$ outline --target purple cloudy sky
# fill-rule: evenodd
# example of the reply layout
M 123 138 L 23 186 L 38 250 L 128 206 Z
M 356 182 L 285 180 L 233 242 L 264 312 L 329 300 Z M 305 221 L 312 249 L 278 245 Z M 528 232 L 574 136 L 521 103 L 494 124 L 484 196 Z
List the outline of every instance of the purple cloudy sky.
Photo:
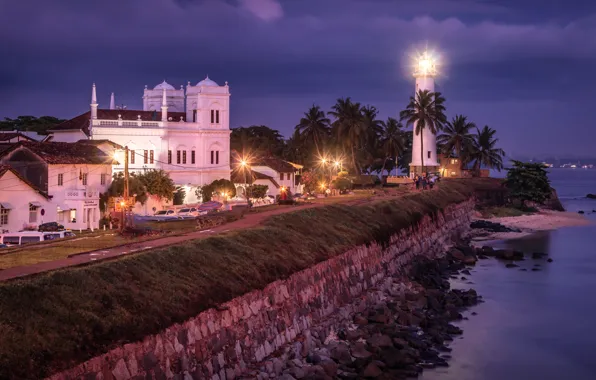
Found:
M 511 154 L 572 154 L 593 156 L 596 133 L 592 108 L 596 95 L 596 2 L 588 0 L 285 0 L 86 0 L 22 1 L 0 0 L 0 33 L 2 37 L 0 67 L 0 118 L 21 115 L 52 115 L 68 119 L 89 109 L 91 82 L 97 82 L 100 107 L 108 107 L 110 91 L 116 93 L 117 103 L 140 109 L 143 85 L 153 86 L 165 79 L 177 87 L 189 81 L 196 83 L 208 74 L 214 81 L 230 83 L 232 95 L 232 127 L 265 124 L 289 135 L 303 112 L 314 102 L 328 109 L 337 97 L 350 96 L 357 101 L 377 106 L 383 117 L 394 116 L 404 107 L 414 88 L 413 79 L 408 76 L 408 53 L 425 44 L 435 47 L 442 53 L 444 68 L 438 83 L 448 102 L 449 115 L 464 113 L 481 126 L 487 124 L 497 129 L 504 149 Z

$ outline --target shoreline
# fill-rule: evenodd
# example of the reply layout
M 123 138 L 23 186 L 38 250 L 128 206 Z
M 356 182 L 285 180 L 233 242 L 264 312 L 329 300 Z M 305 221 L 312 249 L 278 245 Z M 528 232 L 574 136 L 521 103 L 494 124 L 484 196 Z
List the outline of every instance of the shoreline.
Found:
M 520 230 L 517 232 L 492 232 L 481 229 L 472 229 L 467 237 L 471 238 L 471 244 L 476 246 L 496 241 L 521 238 L 537 232 L 554 230 L 566 227 L 573 227 L 590 225 L 594 223 L 582 215 L 577 213 L 566 211 L 556 211 L 541 209 L 537 213 L 526 215 L 507 217 L 484 218 L 477 216 L 473 217 L 471 221 L 485 221 L 500 224 L 508 228 Z

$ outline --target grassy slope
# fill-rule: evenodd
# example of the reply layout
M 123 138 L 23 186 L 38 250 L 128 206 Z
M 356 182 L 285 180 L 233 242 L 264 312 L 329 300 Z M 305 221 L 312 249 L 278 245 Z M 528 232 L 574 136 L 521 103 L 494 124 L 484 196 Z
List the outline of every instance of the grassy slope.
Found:
M 106 351 L 118 344 L 135 341 L 196 315 L 206 309 L 315 264 L 356 245 L 375 241 L 384 243 L 395 230 L 419 221 L 425 215 L 434 214 L 450 204 L 458 203 L 468 198 L 475 186 L 487 186 L 486 180 L 448 181 L 434 191 L 410 195 L 390 201 L 381 201 L 358 206 L 334 205 L 275 216 L 265 222 L 263 226 L 212 237 L 99 264 L 50 273 L 29 279 L 0 284 L 0 378 L 41 378 L 61 369 L 65 369 Z

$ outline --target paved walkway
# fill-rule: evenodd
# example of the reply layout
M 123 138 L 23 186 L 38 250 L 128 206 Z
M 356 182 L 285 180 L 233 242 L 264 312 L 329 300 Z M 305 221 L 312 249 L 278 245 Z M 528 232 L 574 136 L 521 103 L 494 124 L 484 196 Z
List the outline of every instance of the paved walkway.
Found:
M 317 207 L 324 206 L 324 204 L 309 204 L 304 206 L 289 207 L 245 215 L 245 217 L 236 221 L 206 230 L 196 231 L 176 236 L 171 236 L 148 241 L 133 243 L 123 246 L 99 250 L 64 259 L 5 269 L 0 271 L 0 281 L 4 281 L 20 277 L 27 276 L 49 271 L 67 267 L 86 264 L 97 261 L 115 258 L 129 254 L 135 253 L 154 248 L 166 246 L 181 243 L 186 241 L 205 238 L 214 234 L 251 227 L 261 224 L 264 220 L 272 216 L 284 213 Z

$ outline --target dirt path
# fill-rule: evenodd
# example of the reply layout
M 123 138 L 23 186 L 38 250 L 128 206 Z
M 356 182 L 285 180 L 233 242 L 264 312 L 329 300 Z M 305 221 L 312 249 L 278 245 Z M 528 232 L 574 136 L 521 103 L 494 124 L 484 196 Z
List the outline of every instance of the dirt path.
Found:
M 24 266 L 9 268 L 0 271 L 0 281 L 4 281 L 20 277 L 27 276 L 71 266 L 81 265 L 102 260 L 112 259 L 129 254 L 135 253 L 154 248 L 176 244 L 191 240 L 206 238 L 215 234 L 220 233 L 257 226 L 266 219 L 274 215 L 306 209 L 324 206 L 324 204 L 314 204 L 284 208 L 245 215 L 242 219 L 206 230 L 191 232 L 176 236 L 171 236 L 149 241 L 133 243 L 117 247 L 103 249 L 59 260 L 45 262 Z

